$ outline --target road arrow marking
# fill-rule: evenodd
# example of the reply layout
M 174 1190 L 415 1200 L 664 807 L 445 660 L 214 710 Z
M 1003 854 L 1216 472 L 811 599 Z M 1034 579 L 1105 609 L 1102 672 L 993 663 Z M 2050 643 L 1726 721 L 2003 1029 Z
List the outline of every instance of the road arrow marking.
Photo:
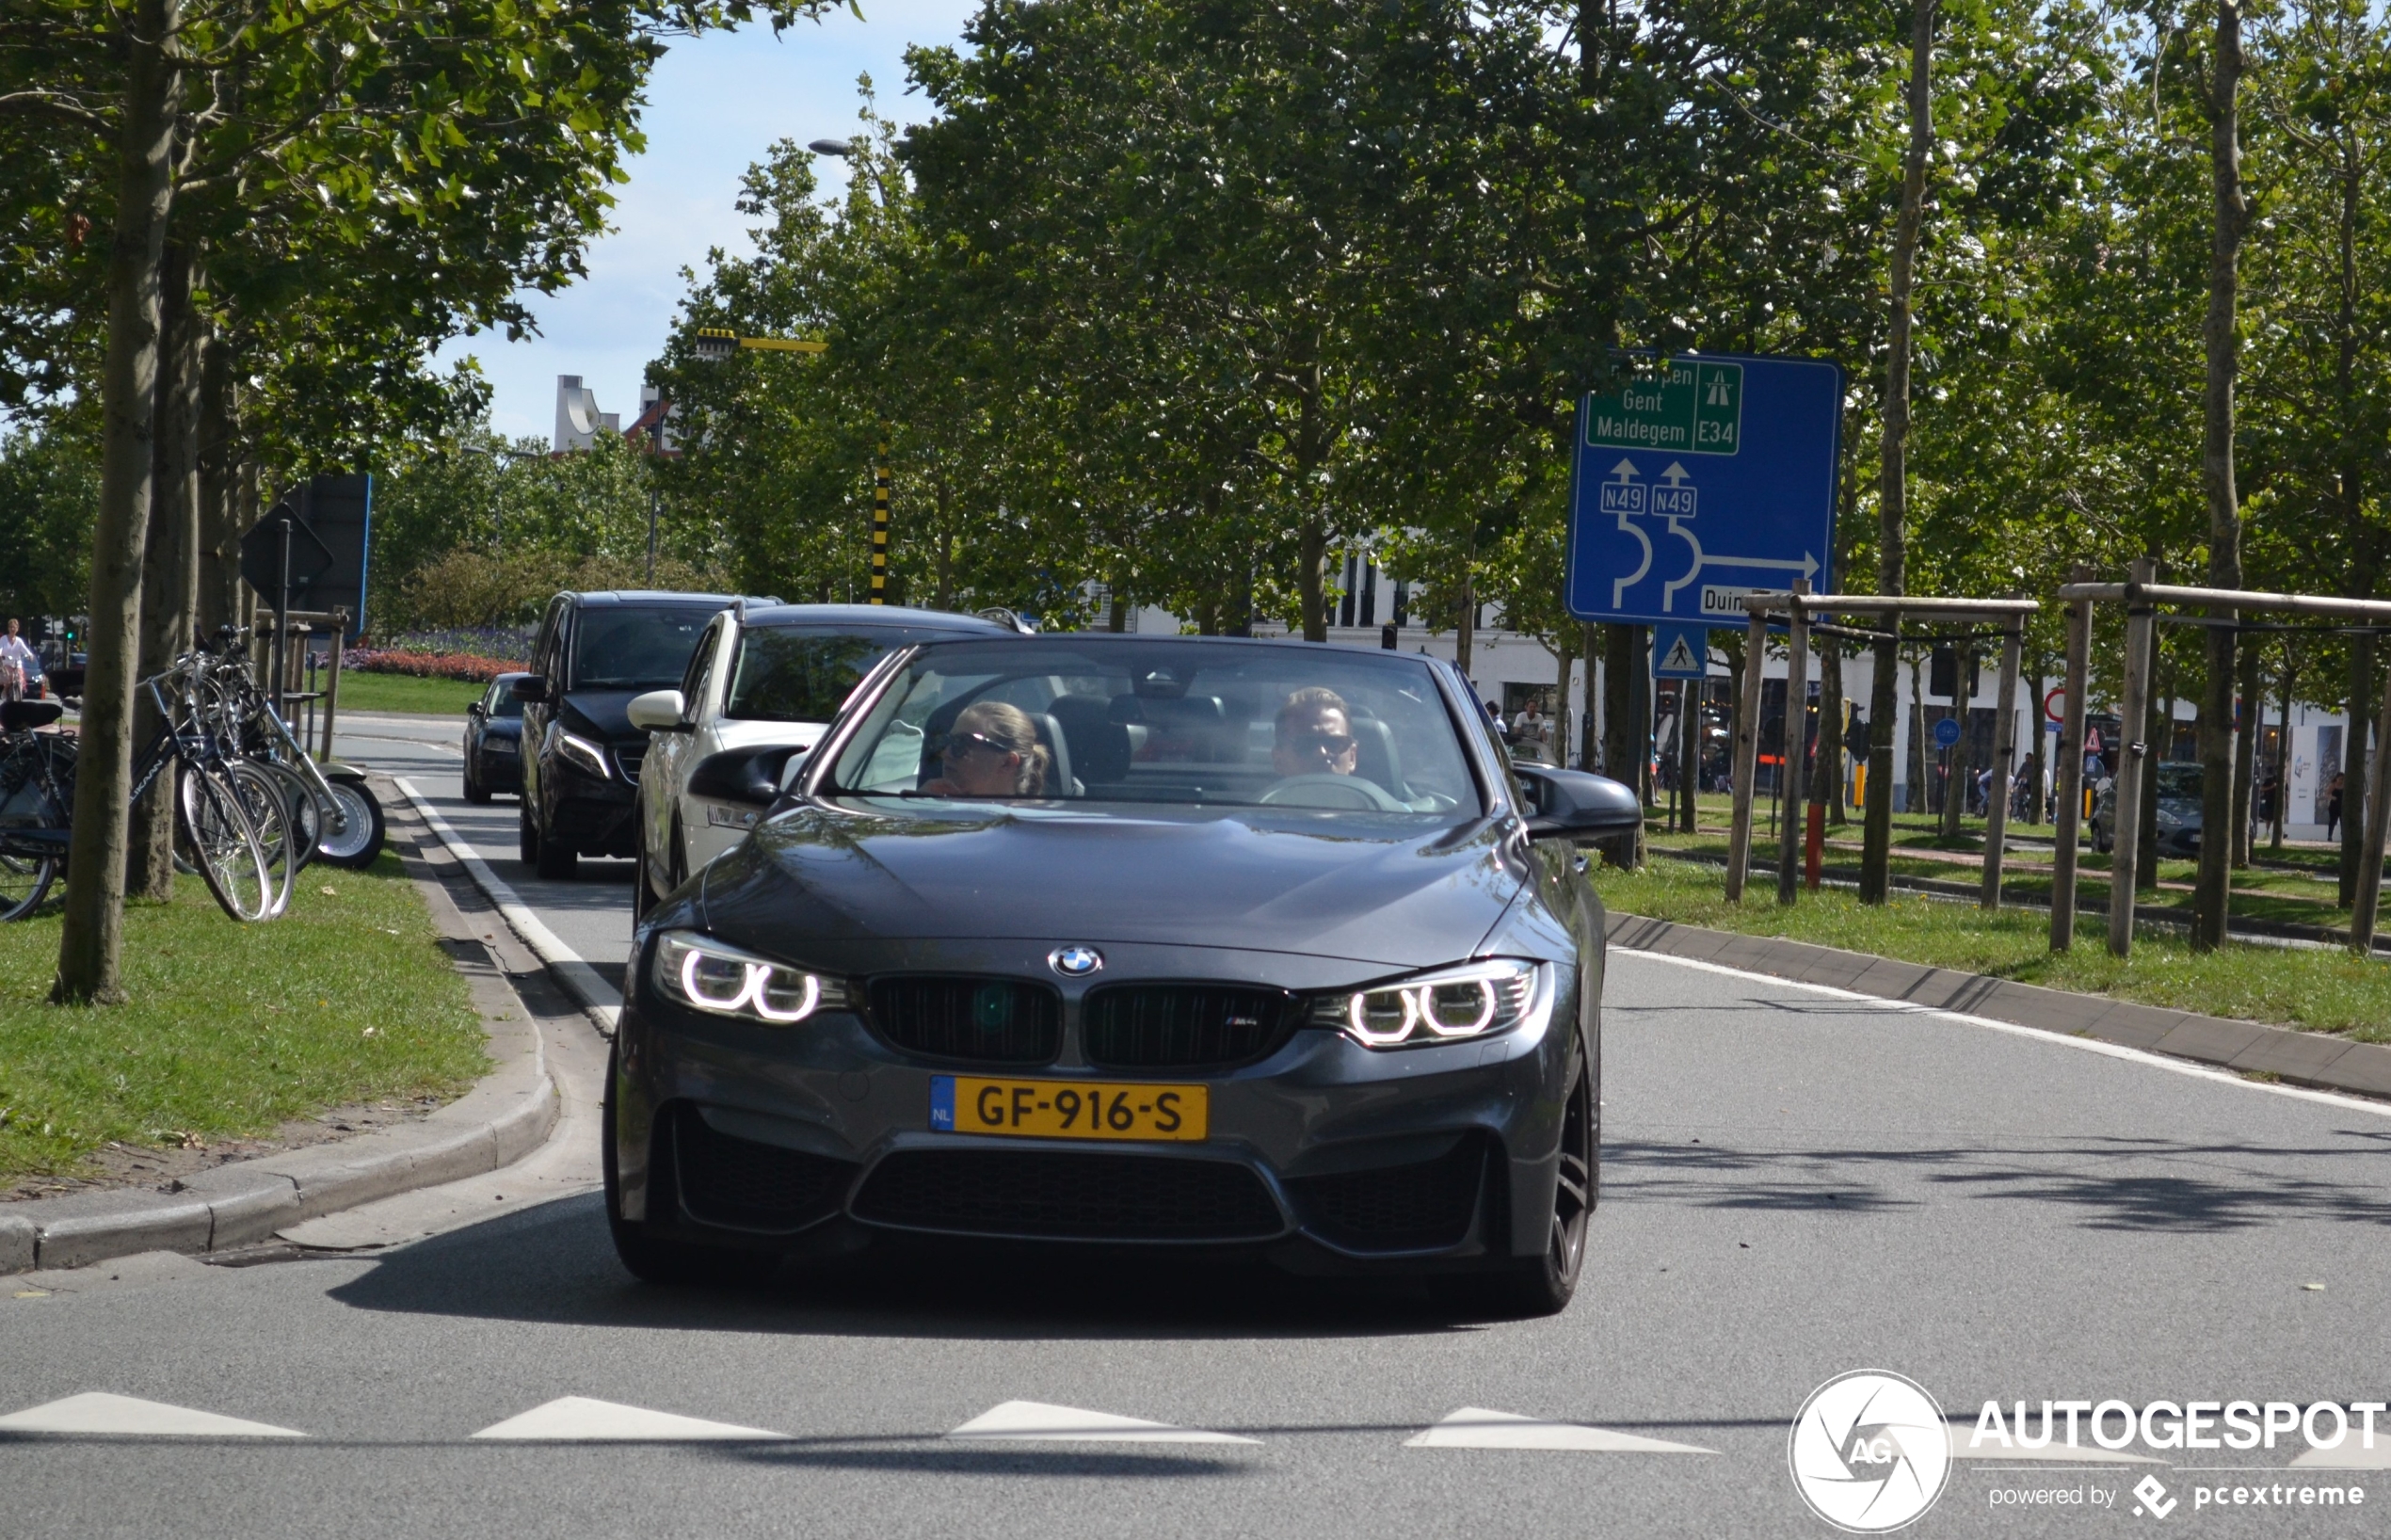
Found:
M 1260 1440 L 1060 1405 L 1025 1401 L 1008 1401 L 956 1428 L 946 1436 L 953 1438 L 1062 1441 L 1259 1444 Z
M 139 1436 L 307 1437 L 298 1431 L 140 1399 L 103 1392 L 83 1392 L 0 1418 L 0 1432 Z
M 475 1433 L 472 1437 L 490 1440 L 580 1442 L 623 1441 L 669 1442 L 779 1440 L 789 1436 L 768 1430 L 718 1422 L 579 1396 L 561 1397 Z
M 1404 1447 L 1571 1451 L 1602 1452 L 1716 1453 L 1712 1450 L 1668 1442 L 1586 1425 L 1542 1420 L 1505 1412 L 1465 1406 L 1406 1441 Z

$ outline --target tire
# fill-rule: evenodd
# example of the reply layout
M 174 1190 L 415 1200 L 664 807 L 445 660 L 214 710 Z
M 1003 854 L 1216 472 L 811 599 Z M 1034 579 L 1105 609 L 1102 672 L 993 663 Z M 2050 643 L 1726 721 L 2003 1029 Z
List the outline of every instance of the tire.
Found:
M 307 778 L 283 762 L 269 760 L 253 762 L 278 781 L 295 833 L 293 848 L 297 853 L 299 870 L 316 858 L 329 819 L 327 807 Z
M 1570 1302 L 1582 1271 L 1590 1219 L 1599 1197 L 1599 1051 L 1581 1051 L 1573 1086 L 1565 1104 L 1552 1220 L 1545 1253 L 1533 1259 L 1515 1259 L 1499 1270 L 1438 1279 L 1440 1299 L 1468 1314 L 1511 1320 L 1559 1314 Z
M 543 835 L 538 838 L 534 861 L 535 871 L 539 877 L 557 880 L 572 880 L 578 874 L 578 853 L 572 847 L 565 845 L 552 837 Z
M 0 816 L 11 826 L 31 832 L 64 830 L 71 826 L 72 798 L 77 761 L 72 744 L 37 740 L 0 761 Z M 20 851 L 0 856 L 0 923 L 21 920 L 38 912 L 63 874 L 64 861 L 42 845 L 29 842 Z M 41 779 L 46 766 L 49 780 Z
M 536 867 L 538 860 L 540 841 L 534 816 L 532 798 L 524 795 L 519 808 L 519 858 L 522 863 Z
M 332 866 L 359 871 L 373 864 L 382 850 L 386 836 L 385 815 L 377 797 L 365 784 L 343 780 L 329 781 L 334 798 L 346 817 L 346 826 L 337 835 L 328 831 L 317 851 L 317 857 Z
M 55 858 L 0 854 L 0 923 L 23 920 L 39 911 L 56 881 L 60 865 Z
M 259 838 L 243 807 L 241 795 L 221 774 L 196 767 L 184 770 L 177 784 L 177 817 L 197 871 L 225 912 L 236 921 L 252 922 L 270 917 L 275 887 Z
M 708 1246 L 659 1237 L 646 1224 L 622 1218 L 617 1147 L 616 1090 L 618 1065 L 615 1052 L 610 1051 L 602 1100 L 602 1168 L 608 1229 L 618 1256 L 626 1270 L 645 1284 L 668 1287 L 740 1285 L 761 1282 L 772 1273 L 777 1259 L 765 1255 Z
M 240 794 L 244 811 L 248 814 L 272 883 L 272 896 L 265 919 L 278 918 L 287 910 L 299 868 L 304 864 L 283 783 L 254 762 L 234 759 L 224 766 L 225 777 Z
M 462 794 L 467 803 L 479 805 L 490 803 L 493 794 L 475 777 L 473 760 L 469 754 L 465 760 L 462 774 Z

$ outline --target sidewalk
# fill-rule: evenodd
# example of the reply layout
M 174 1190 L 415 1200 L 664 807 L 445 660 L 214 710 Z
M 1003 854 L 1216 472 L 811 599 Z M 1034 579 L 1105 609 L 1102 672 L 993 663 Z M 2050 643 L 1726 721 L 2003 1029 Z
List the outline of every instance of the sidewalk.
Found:
M 223 1252 L 259 1244 L 322 1216 L 509 1166 L 547 1142 L 558 1117 L 558 1095 L 538 1020 L 513 986 L 502 956 L 519 950 L 477 891 L 442 880 L 455 867 L 411 802 L 385 781 L 376 788 L 383 799 L 391 841 L 422 895 L 482 1019 L 493 1069 L 465 1096 L 415 1123 L 218 1166 L 175 1185 L 180 1190 L 120 1189 L 0 1205 L 0 1275 L 73 1267 L 145 1251 Z M 486 913 L 478 923 L 465 909 Z

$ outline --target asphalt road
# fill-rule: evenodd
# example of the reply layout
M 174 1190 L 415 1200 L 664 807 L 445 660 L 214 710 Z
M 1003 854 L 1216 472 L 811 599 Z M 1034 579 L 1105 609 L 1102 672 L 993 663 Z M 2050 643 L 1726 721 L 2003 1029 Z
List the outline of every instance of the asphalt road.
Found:
M 1408 1290 L 1295 1282 L 1249 1269 L 946 1253 L 896 1260 L 851 1277 L 734 1293 L 649 1290 L 616 1266 L 596 1196 L 582 1191 L 379 1254 L 231 1269 L 146 1258 L 0 1293 L 0 1414 L 96 1390 L 267 1424 L 306 1437 L 149 1437 L 0 1433 L 0 1535 L 16 1536 L 629 1535 L 1832 1535 L 1797 1497 L 1787 1461 L 1789 1423 L 1815 1386 L 1860 1367 L 1901 1372 L 1968 1426 L 1983 1400 L 2391 1400 L 2385 1110 L 2179 1068 L 2074 1042 L 1630 953 L 1614 956 L 1607 1002 L 1603 1195 L 1578 1303 L 1556 1320 L 1485 1324 L 1442 1317 Z M 2142 1453 L 2155 1465 L 1962 1460 L 1915 1535 L 2087 1533 L 2122 1525 L 2230 1535 L 2380 1533 L 2391 1470 L 2292 1470 L 2297 1435 L 2268 1450 Z M 618 964 L 627 937 L 628 882 L 601 866 L 578 885 L 538 884 L 512 859 L 512 804 L 468 811 L 456 798 L 455 761 L 368 721 L 346 751 L 411 778 L 586 957 Z M 773 1436 L 538 1443 L 473 1435 L 574 1396 L 729 1425 Z M 1406 1442 L 1465 1406 L 1608 1430 L 1709 1452 L 1408 1447 Z M 953 1430 L 1015 1401 L 1145 1420 L 1253 1443 L 958 1439 Z M 2252 1488 L 2308 1481 L 2364 1490 L 2361 1508 L 2194 1507 L 2193 1489 L 2225 1481 Z M 586 1438 L 607 1423 L 570 1403 L 548 1424 Z M 2168 1516 L 2135 1517 L 2133 1485 L 2158 1479 Z M 2046 1507 L 2003 1500 L 2041 1492 L 2079 1497 Z

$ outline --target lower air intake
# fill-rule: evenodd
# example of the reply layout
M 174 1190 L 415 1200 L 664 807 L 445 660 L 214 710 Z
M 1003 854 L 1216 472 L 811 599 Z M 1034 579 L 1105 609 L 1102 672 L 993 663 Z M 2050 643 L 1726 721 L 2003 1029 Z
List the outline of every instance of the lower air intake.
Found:
M 1048 1238 L 1148 1241 L 1233 1241 L 1269 1238 L 1284 1230 L 1280 1212 L 1257 1175 L 1243 1165 L 1224 1162 L 1119 1154 L 982 1150 L 914 1150 L 892 1153 L 875 1168 L 852 1208 L 855 1218 L 891 1226 L 953 1232 Z

